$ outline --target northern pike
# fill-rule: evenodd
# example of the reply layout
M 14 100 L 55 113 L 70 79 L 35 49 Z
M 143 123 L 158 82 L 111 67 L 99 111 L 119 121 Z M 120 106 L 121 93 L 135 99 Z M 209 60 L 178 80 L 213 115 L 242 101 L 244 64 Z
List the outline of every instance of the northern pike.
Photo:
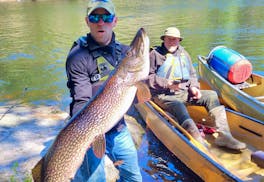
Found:
M 59 133 L 46 154 L 39 162 L 32 171 L 34 181 L 56 182 L 63 181 L 70 181 L 74 177 L 76 172 L 80 166 L 88 149 L 96 140 L 101 139 L 104 134 L 117 124 L 127 111 L 132 103 L 134 99 L 137 89 L 136 85 L 141 81 L 147 78 L 149 71 L 149 39 L 144 29 L 140 28 L 131 43 L 126 56 L 121 62 L 117 69 L 111 74 L 98 94 L 87 103 L 82 110 L 72 117 L 67 124 Z

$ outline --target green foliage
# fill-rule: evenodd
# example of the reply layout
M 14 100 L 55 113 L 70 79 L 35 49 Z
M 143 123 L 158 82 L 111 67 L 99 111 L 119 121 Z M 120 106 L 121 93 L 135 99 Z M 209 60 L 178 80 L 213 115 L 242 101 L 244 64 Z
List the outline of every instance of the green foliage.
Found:
M 19 163 L 17 162 L 15 162 L 12 167 L 12 170 L 14 174 L 10 176 L 10 182 L 21 182 L 21 181 L 18 177 L 18 173 Z M 27 173 L 26 175 L 25 173 L 25 177 L 21 180 L 24 182 L 32 182 L 32 178 L 31 174 Z

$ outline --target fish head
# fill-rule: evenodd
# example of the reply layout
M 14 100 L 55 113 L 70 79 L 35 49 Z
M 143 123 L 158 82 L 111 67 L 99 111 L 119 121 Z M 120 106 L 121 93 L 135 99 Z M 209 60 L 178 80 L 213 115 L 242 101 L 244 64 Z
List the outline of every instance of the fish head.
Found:
M 134 84 L 145 79 L 147 79 L 149 72 L 150 65 L 149 56 L 149 38 L 144 28 L 140 28 L 137 32 L 135 36 L 130 45 L 130 48 L 127 53 L 126 56 L 122 62 L 120 66 L 121 66 L 120 70 L 121 70 L 123 74 L 122 73 L 123 78 L 127 83 Z

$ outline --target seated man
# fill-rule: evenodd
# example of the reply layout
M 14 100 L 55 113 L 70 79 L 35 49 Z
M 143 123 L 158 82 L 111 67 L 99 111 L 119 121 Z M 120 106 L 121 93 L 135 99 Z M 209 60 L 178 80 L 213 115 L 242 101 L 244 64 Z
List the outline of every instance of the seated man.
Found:
M 149 86 L 154 100 L 160 107 L 174 115 L 179 123 L 184 128 L 198 141 L 206 146 L 197 127 L 187 111 L 186 104 L 193 105 L 200 105 L 205 107 L 214 120 L 215 125 L 219 134 L 215 141 L 216 145 L 226 147 L 231 149 L 240 150 L 246 148 L 245 144 L 237 140 L 231 135 L 227 120 L 224 106 L 220 105 L 216 91 L 206 90 L 200 90 L 195 68 L 193 67 L 191 59 L 188 53 L 180 44 L 183 39 L 180 34 L 180 31 L 174 27 L 168 27 L 165 31 L 161 38 L 163 41 L 161 45 L 154 48 L 150 53 L 150 63 Z

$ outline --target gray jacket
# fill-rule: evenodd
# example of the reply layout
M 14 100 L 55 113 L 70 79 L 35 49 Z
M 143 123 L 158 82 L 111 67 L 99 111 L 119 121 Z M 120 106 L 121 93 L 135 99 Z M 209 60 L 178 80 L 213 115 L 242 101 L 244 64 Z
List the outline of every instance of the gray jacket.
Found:
M 151 92 L 153 96 L 161 93 L 169 95 L 175 94 L 175 92 L 187 91 L 191 87 L 195 87 L 200 88 L 200 84 L 199 84 L 195 68 L 193 66 L 190 55 L 188 53 L 182 46 L 179 46 L 176 51 L 173 55 L 176 56 L 181 56 L 183 53 L 187 58 L 189 62 L 189 69 L 188 67 L 189 74 L 189 78 L 187 79 L 180 79 L 176 81 L 179 86 L 179 90 L 175 91 L 171 91 L 168 87 L 168 79 L 166 78 L 161 77 L 157 75 L 157 72 L 166 59 L 166 55 L 168 51 L 162 42 L 162 45 L 154 48 L 150 53 L 150 70 L 148 82 Z M 183 68 L 178 68 L 181 69 Z

